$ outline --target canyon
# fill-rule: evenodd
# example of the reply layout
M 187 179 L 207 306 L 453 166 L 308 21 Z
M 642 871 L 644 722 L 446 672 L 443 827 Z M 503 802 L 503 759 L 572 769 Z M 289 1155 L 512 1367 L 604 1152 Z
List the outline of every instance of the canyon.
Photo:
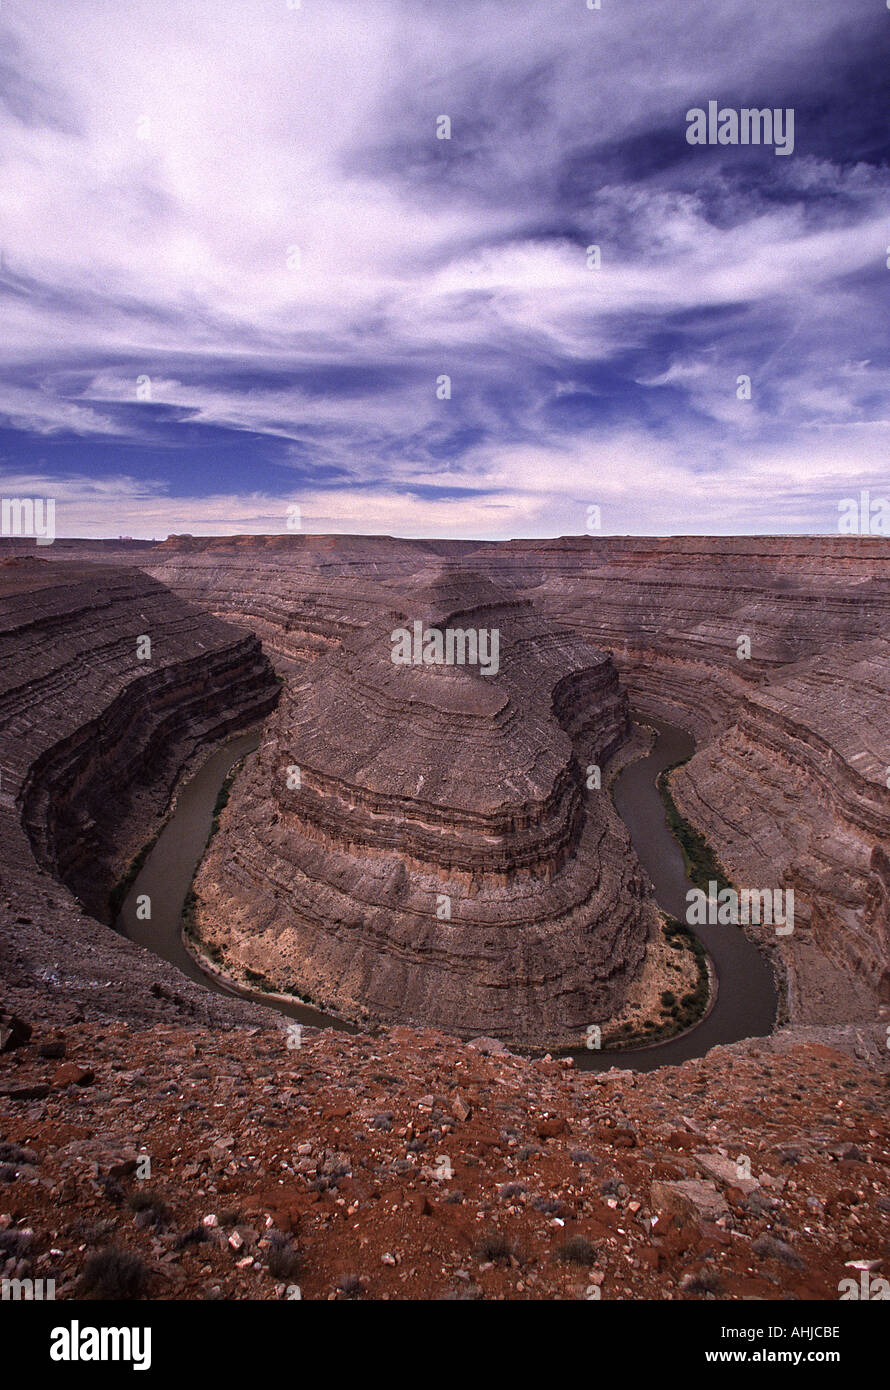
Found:
M 347 637 L 300 676 L 292 670 L 252 766 L 237 780 L 223 822 L 195 882 L 197 934 L 235 966 L 354 1020 L 426 1023 L 468 1036 L 484 1032 L 524 1046 L 579 1045 L 589 1024 L 613 1018 L 658 931 L 656 915 L 625 830 L 604 791 L 587 791 L 583 769 L 606 763 L 630 733 L 627 702 L 611 660 L 474 572 L 434 573 L 424 581 L 414 576 L 404 595 L 389 590 L 390 611 Z M 486 627 L 499 632 L 501 668 L 495 681 L 470 666 L 392 665 L 390 633 L 402 625 L 407 603 L 434 629 Z M 300 787 L 289 787 L 290 767 L 300 767 Z
M 0 561 L 0 722 L 3 752 L 0 776 L 0 892 L 6 929 L 0 935 L 0 967 L 7 1004 L 20 990 L 59 1000 L 62 1016 L 119 1009 L 130 1018 L 155 1017 L 151 985 L 179 993 L 181 978 L 130 947 L 110 928 L 112 891 L 141 849 L 159 828 L 178 782 L 217 740 L 268 715 L 280 688 L 256 638 L 207 616 L 138 570 L 91 566 L 74 561 L 50 565 L 26 556 Z M 138 660 L 138 642 L 149 631 L 153 641 L 151 663 Z M 193 1008 L 220 1012 L 220 1005 L 194 989 Z
M 513 1076 L 539 1117 L 535 1179 L 606 1255 L 614 1242 L 610 1212 L 674 1210 L 674 1237 L 590 1265 L 607 1279 L 645 1279 L 650 1296 L 692 1296 L 703 1247 L 724 1264 L 731 1297 L 748 1288 L 719 1231 L 762 1243 L 778 1211 L 795 1231 L 815 1215 L 796 1207 L 771 1151 L 765 1206 L 720 1177 L 721 1133 L 755 1146 L 730 1077 L 745 1076 L 752 1106 L 772 1087 L 785 1107 L 777 1134 L 806 1153 L 831 1218 L 809 1255 L 821 1272 L 801 1293 L 819 1297 L 863 1244 L 856 1204 L 889 1250 L 880 1112 L 890 1018 L 890 641 L 890 542 L 874 537 L 595 539 L 486 543 L 285 536 L 129 542 L 0 543 L 0 1121 L 4 1150 L 34 1146 L 38 1163 L 8 1159 L 7 1230 L 38 1215 L 34 1271 L 76 1264 L 76 1240 L 59 1236 L 57 1211 L 106 1227 L 160 1270 L 182 1265 L 190 1290 L 216 1280 L 226 1296 L 243 1296 L 254 1275 L 232 1267 L 226 1242 L 197 1271 L 165 1236 L 101 1216 L 106 1169 L 145 1132 L 147 1112 L 115 1079 L 146 1071 L 156 1038 L 168 1049 L 159 1081 L 183 1096 L 190 1086 L 173 1055 L 246 1076 L 284 1046 L 262 997 L 212 992 L 111 929 L 117 903 L 191 773 L 231 735 L 256 729 L 260 744 L 234 779 L 193 885 L 195 934 L 235 978 L 294 993 L 359 1025 L 356 1039 L 309 1028 L 286 1087 L 292 1098 L 325 1075 L 326 1113 L 311 1135 L 299 1103 L 292 1112 L 312 1160 L 293 1176 L 294 1211 L 284 1214 L 255 1165 L 190 1125 L 155 1144 L 169 1184 L 184 1165 L 190 1220 L 216 1192 L 307 1238 L 318 1266 L 308 1296 L 332 1296 L 357 1247 L 344 1225 L 335 1258 L 323 1245 L 339 1219 L 338 1186 L 370 1221 L 387 1275 L 373 1296 L 404 1296 L 389 1201 L 434 1225 L 454 1297 L 463 1286 L 465 1227 L 450 1223 L 451 1190 L 416 1155 L 466 1127 L 465 1109 L 492 1130 L 465 1136 L 456 1209 L 499 1227 L 510 1210 L 534 1244 L 553 1217 L 520 1192 L 504 1207 L 486 1184 L 523 1183 L 512 1140 L 499 1137 L 495 1088 Z M 676 1068 L 572 1075 L 559 1063 L 511 1058 L 510 1051 L 578 1046 L 590 1024 L 618 1017 L 665 947 L 652 888 L 609 793 L 610 778 L 648 745 L 639 721 L 666 719 L 695 734 L 696 752 L 669 775 L 672 801 L 734 884 L 795 894 L 794 932 L 750 926 L 782 985 L 782 1010 L 773 1039 L 734 1044 Z M 391 632 L 414 621 L 499 632 L 499 670 L 391 662 Z M 573 1296 L 570 1272 L 514 1252 L 471 1281 L 479 1296 L 508 1296 L 520 1276 L 526 1296 Z M 373 1055 L 367 1103 L 389 1108 L 394 1137 L 368 1167 L 342 1131 L 360 1058 Z M 616 1164 L 611 1126 L 634 1129 L 639 1157 L 621 1161 L 615 1205 L 590 1204 L 566 1136 L 579 1131 L 603 1184 Z M 827 1115 L 806 1095 L 840 1085 L 869 1101 L 849 1126 L 856 1157 L 835 1160 Z M 117 1132 L 81 1173 L 75 1151 L 91 1126 L 93 1077 L 118 1109 Z M 708 1113 L 682 1121 L 673 1113 L 691 1078 L 708 1093 Z M 475 1078 L 473 1102 L 441 1101 L 465 1064 Z M 609 1097 L 596 1135 L 578 1116 Z M 841 1192 L 830 1163 L 860 1164 Z M 76 1063 L 48 1067 L 43 1047 Z
M 307 536 L 206 540 L 178 538 L 139 550 L 141 566 L 175 592 L 255 631 L 284 679 L 301 662 L 314 671 L 325 652 L 334 651 L 431 574 L 482 572 L 505 593 L 532 603 L 537 614 L 610 656 L 633 711 L 674 721 L 696 735 L 698 752 L 671 780 L 677 806 L 707 839 L 730 879 L 766 889 L 795 889 L 796 931 L 786 940 L 764 932 L 763 943 L 785 978 L 787 1018 L 815 1024 L 873 1015 L 875 1000 L 890 1001 L 890 920 L 887 913 L 886 848 L 890 834 L 890 727 L 886 717 L 890 652 L 890 542 L 876 537 L 573 539 L 482 544 Z M 751 660 L 737 659 L 739 636 L 750 638 Z
M 502 543 L 424 542 L 371 537 L 284 536 L 221 538 L 171 537 L 167 542 L 58 542 L 40 558 L 92 567 L 94 575 L 127 564 L 206 616 L 254 634 L 283 687 L 255 760 L 236 785 L 198 881 L 199 914 L 217 942 L 250 968 L 354 1018 L 423 1022 L 553 1047 L 619 1004 L 623 971 L 638 969 L 652 930 L 652 900 L 608 797 L 588 792 L 583 773 L 615 756 L 630 733 L 629 714 L 670 719 L 694 732 L 698 751 L 670 780 L 679 811 L 704 835 L 731 881 L 796 894 L 795 932 L 761 935 L 785 985 L 785 1018 L 814 1026 L 872 1018 L 876 1003 L 890 1001 L 890 941 L 886 848 L 890 835 L 890 728 L 884 715 L 890 683 L 890 541 L 873 537 L 586 539 Z M 422 612 L 428 626 L 500 627 L 504 669 L 488 681 L 468 668 L 390 666 L 390 633 Z M 155 790 L 142 782 L 121 822 L 116 869 L 134 853 L 169 794 L 170 780 L 158 766 Z M 534 921 L 560 923 L 526 953 L 520 944 L 504 970 L 491 934 L 510 922 L 530 931 Z M 603 902 L 621 904 L 604 953 L 614 966 L 582 985 L 579 961 L 601 931 Z M 58 846 L 58 878 L 74 872 L 82 901 L 96 907 L 96 892 Z M 39 860 L 56 831 L 31 810 L 32 839 Z M 111 869 L 80 835 L 81 853 L 107 883 Z M 591 930 L 571 965 L 580 903 Z M 41 773 L 36 760 L 27 804 L 38 807 Z M 434 915 L 442 894 L 453 901 L 450 925 Z M 302 791 L 287 790 L 287 767 L 302 768 Z M 741 635 L 750 638 L 751 660 L 736 657 Z M 587 847 L 610 836 L 597 857 Z

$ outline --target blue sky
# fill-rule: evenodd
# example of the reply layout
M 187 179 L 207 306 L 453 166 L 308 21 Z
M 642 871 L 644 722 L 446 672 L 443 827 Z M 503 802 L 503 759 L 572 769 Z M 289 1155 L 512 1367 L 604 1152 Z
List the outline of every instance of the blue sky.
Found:
M 4 0 L 0 15 L 0 491 L 56 497 L 59 535 L 281 532 L 295 503 L 306 530 L 495 538 L 583 533 L 595 505 L 605 534 L 836 532 L 839 501 L 865 488 L 889 496 L 890 177 L 887 103 L 890 11 L 881 0 L 607 0 L 594 12 L 582 0 L 306 1 L 220 0 Z M 686 111 L 712 100 L 724 107 L 793 108 L 796 145 L 788 158 L 764 147 L 688 145 Z M 451 140 L 436 139 L 439 116 L 450 116 Z M 751 377 L 751 400 L 738 399 L 739 377 Z M 600 246 L 600 269 L 588 267 L 587 246 Z M 451 378 L 450 400 L 436 395 L 443 374 Z

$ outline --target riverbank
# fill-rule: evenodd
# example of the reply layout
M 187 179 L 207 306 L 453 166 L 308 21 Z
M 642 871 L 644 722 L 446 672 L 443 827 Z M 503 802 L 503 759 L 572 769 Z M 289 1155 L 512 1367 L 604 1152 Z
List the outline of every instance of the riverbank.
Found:
M 710 897 L 712 884 L 716 883 L 718 891 L 737 888 L 705 837 L 686 819 L 676 804 L 671 787 L 671 776 L 690 761 L 687 756 L 664 770 L 657 779 L 657 785 L 664 804 L 668 826 L 681 847 L 689 881 Z M 791 1021 L 787 964 L 777 943 L 765 939 L 748 924 L 740 923 L 739 927 L 769 964 L 773 974 L 777 997 L 775 1026 L 779 1027 Z
M 196 942 L 183 935 L 183 920 L 188 917 L 188 897 L 195 874 L 215 830 L 237 771 L 259 744 L 261 729 L 256 728 L 218 747 L 178 785 L 163 824 L 130 885 L 114 926 L 121 934 L 169 962 L 192 981 L 213 992 L 273 1009 L 307 1027 L 352 1031 L 355 1027 L 293 997 L 274 995 L 240 982 L 228 975 L 221 962 L 211 960 Z M 139 899 L 149 904 L 150 918 L 140 917 Z
M 703 927 L 693 933 L 710 960 L 710 1003 L 697 1023 L 663 1042 L 601 1054 L 571 1052 L 577 1066 L 586 1070 L 618 1065 L 635 1070 L 648 1070 L 661 1065 L 674 1065 L 695 1056 L 702 1056 L 711 1046 L 771 1033 L 775 1024 L 777 995 L 772 969 L 756 945 L 737 928 Z M 657 736 L 650 752 L 624 766 L 612 785 L 613 801 L 629 832 L 636 854 L 653 884 L 658 905 L 665 916 L 685 925 L 687 892 L 695 886 L 689 879 L 682 847 L 671 832 L 657 782 L 665 769 L 690 759 L 696 748 L 690 732 L 648 715 L 640 721 Z

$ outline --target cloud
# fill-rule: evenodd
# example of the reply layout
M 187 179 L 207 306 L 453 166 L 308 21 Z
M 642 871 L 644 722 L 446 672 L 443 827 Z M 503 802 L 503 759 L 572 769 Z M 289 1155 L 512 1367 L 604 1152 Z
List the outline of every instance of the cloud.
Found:
M 6 467 L 64 482 L 111 479 L 130 534 L 149 505 L 151 526 L 285 529 L 282 506 L 296 488 L 316 529 L 381 529 L 415 534 L 515 535 L 580 530 L 591 475 L 625 529 L 722 529 L 729 497 L 738 529 L 822 528 L 828 475 L 872 476 L 862 443 L 885 426 L 888 168 L 876 135 L 885 22 L 868 0 L 814 7 L 810 0 L 643 1 L 633 6 L 462 0 L 440 7 L 385 0 L 371 9 L 336 0 L 289 9 L 284 0 L 168 0 L 162 13 L 135 0 L 104 6 L 70 0 L 62 24 L 51 0 L 4 4 L 0 100 L 8 112 L 0 143 L 7 189 L 0 220 L 0 458 Z M 728 104 L 796 106 L 796 155 L 685 144 L 685 111 L 713 97 Z M 452 140 L 436 140 L 436 119 L 451 117 Z M 752 400 L 737 399 L 739 375 L 751 375 Z M 80 510 L 78 525 L 118 525 Z M 765 461 L 785 460 L 792 485 Z

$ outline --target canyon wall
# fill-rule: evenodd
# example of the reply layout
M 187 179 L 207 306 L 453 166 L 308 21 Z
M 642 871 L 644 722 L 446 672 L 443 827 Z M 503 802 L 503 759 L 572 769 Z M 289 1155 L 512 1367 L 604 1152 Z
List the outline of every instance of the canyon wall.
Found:
M 100 1010 L 152 1015 L 175 998 L 200 1014 L 224 1017 L 228 1008 L 101 924 L 108 919 L 110 889 L 161 822 L 177 779 L 219 738 L 259 722 L 274 707 L 279 686 L 253 634 L 226 626 L 171 593 L 139 570 L 22 558 L 0 562 L 0 899 L 5 930 L 0 934 L 1 970 L 7 1002 L 19 990 L 51 994 L 63 987 L 68 1008 L 87 998 Z M 138 660 L 139 638 L 151 638 L 151 660 Z
M 611 656 L 634 710 L 680 723 L 695 733 L 700 747 L 691 763 L 673 775 L 674 794 L 683 813 L 703 830 L 729 874 L 743 887 L 795 887 L 797 920 L 793 937 L 768 942 L 785 965 L 791 1018 L 805 1022 L 866 1016 L 887 993 L 890 961 L 887 921 L 888 774 L 886 645 L 890 631 L 890 542 L 879 537 L 574 538 L 496 543 L 407 541 L 381 537 L 280 536 L 209 539 L 175 537 L 161 544 L 58 542 L 49 553 L 115 564 L 125 555 L 178 593 L 221 615 L 235 615 L 261 639 L 287 684 L 299 686 L 400 602 L 399 595 L 437 574 L 485 573 L 505 595 L 532 601 L 537 614 Z M 750 641 L 750 659 L 739 660 L 739 638 Z
M 603 764 L 628 738 L 628 703 L 610 659 L 475 572 L 438 569 L 386 593 L 389 609 L 343 639 L 338 651 L 292 671 L 252 767 L 238 782 L 195 884 L 199 934 L 238 971 L 249 971 L 349 1018 L 432 1023 L 462 1035 L 485 1032 L 529 1047 L 581 1043 L 589 1023 L 608 1020 L 622 1005 L 658 923 L 655 908 L 627 835 L 605 790 L 587 787 L 587 767 Z M 499 633 L 499 669 L 488 676 L 472 665 L 393 665 L 391 632 L 418 620 L 424 630 L 473 629 Z
M 532 599 L 536 610 L 612 656 L 635 711 L 677 722 L 693 731 L 700 744 L 695 759 L 673 778 L 678 804 L 690 820 L 703 830 L 727 871 L 746 887 L 795 887 L 798 919 L 793 937 L 769 940 L 787 971 L 790 1017 L 807 1022 L 866 1015 L 887 992 L 890 961 L 884 859 L 890 836 L 888 709 L 890 686 L 885 653 L 890 624 L 890 542 L 878 537 L 575 538 L 486 544 L 308 536 L 209 541 L 176 540 L 155 547 L 140 560 L 159 578 L 221 613 L 250 582 L 251 565 L 261 572 L 265 611 L 276 613 L 273 657 L 278 663 L 312 651 L 314 643 L 336 651 L 348 628 L 370 622 L 369 609 L 403 586 L 409 573 L 419 581 L 434 569 L 482 570 L 514 597 Z M 749 639 L 750 658 L 739 659 L 739 638 Z
M 746 695 L 731 726 L 674 775 L 674 796 L 683 811 L 719 850 L 722 863 L 736 883 L 795 890 L 795 932 L 780 943 L 789 978 L 791 1013 L 812 1022 L 830 1021 L 840 1008 L 852 1012 L 872 995 L 890 1001 L 890 938 L 885 847 L 890 843 L 890 719 L 890 642 L 871 641 L 796 663 Z
M 795 889 L 795 930 L 786 938 L 765 927 L 760 937 L 779 958 L 787 981 L 787 1016 L 808 1023 L 873 1016 L 875 1001 L 890 998 L 890 932 L 882 854 L 890 843 L 890 663 L 890 541 L 872 537 L 790 538 L 695 538 L 515 543 L 497 560 L 546 612 L 611 652 L 636 710 L 682 723 L 699 738 L 699 752 L 672 780 L 678 808 L 706 836 L 731 879 L 743 887 Z M 739 660 L 739 638 L 750 640 L 750 659 Z

